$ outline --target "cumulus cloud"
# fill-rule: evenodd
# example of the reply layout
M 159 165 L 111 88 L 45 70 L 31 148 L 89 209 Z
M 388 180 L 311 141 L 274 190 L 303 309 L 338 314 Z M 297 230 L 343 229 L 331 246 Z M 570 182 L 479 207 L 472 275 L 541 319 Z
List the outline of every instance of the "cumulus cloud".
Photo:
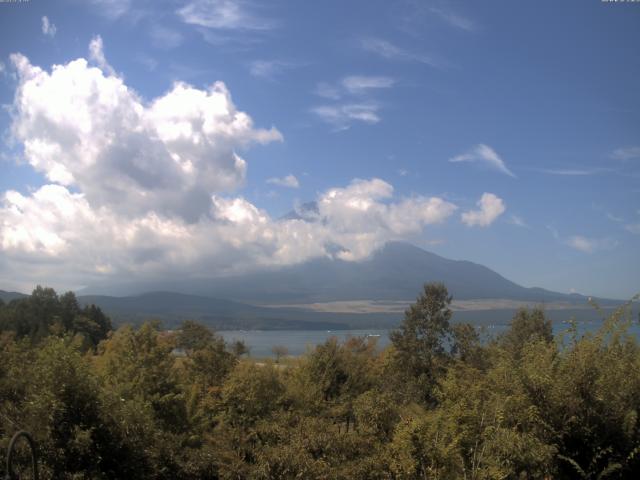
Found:
M 41 20 L 42 22 L 42 33 L 46 36 L 53 38 L 56 34 L 57 30 L 56 25 L 51 22 L 47 16 L 43 16 Z
M 438 197 L 396 197 L 392 185 L 380 179 L 355 180 L 346 186 L 320 192 L 309 215 L 277 219 L 242 197 L 231 192 L 243 184 L 247 165 L 237 152 L 252 145 L 282 140 L 277 129 L 256 129 L 249 115 L 237 110 L 225 85 L 217 82 L 207 89 L 198 89 L 179 81 L 160 97 L 145 102 L 119 77 L 80 59 L 45 70 L 32 64 L 25 56 L 12 55 L 18 83 L 12 108 L 12 136 L 24 149 L 24 160 L 48 177 L 49 183 L 28 194 L 8 190 L 0 198 L 0 267 L 4 277 L 26 286 L 45 281 L 61 288 L 78 287 L 99 279 L 150 279 L 170 275 L 174 278 L 219 275 L 267 266 L 287 265 L 322 256 L 361 260 L 388 241 L 420 233 L 426 226 L 445 221 L 458 207 Z
M 472 210 L 462 213 L 461 219 L 464 224 L 471 227 L 473 226 L 486 227 L 490 225 L 501 215 L 505 212 L 506 208 L 502 199 L 491 193 L 487 193 L 485 192 L 476 204 L 479 208 L 476 210 Z
M 93 206 L 109 206 L 122 214 L 136 215 L 150 210 L 179 215 L 186 219 L 194 220 L 207 211 L 210 193 L 233 190 L 243 183 L 247 164 L 236 152 L 254 143 L 266 143 L 281 140 L 281 134 L 275 129 L 255 129 L 250 116 L 236 109 L 225 84 L 215 83 L 205 91 L 178 82 L 164 95 L 146 103 L 118 77 L 103 71 L 107 64 L 102 53 L 102 43 L 98 36 L 91 44 L 91 54 L 100 68 L 90 67 L 85 59 L 78 59 L 67 64 L 54 66 L 50 73 L 30 64 L 29 60 L 21 55 L 13 55 L 12 60 L 18 72 L 19 82 L 13 106 L 12 135 L 24 145 L 24 157 L 35 169 L 44 173 L 50 181 L 79 189 Z
M 385 201 L 393 197 L 393 186 L 379 179 L 365 180 L 355 179 L 348 187 L 330 189 L 320 196 L 317 202 L 322 229 L 328 227 L 331 234 L 328 239 L 347 248 L 340 256 L 346 259 L 358 259 L 366 256 L 389 240 L 420 232 L 427 225 L 440 223 L 454 213 L 456 206 L 438 197 L 414 197 L 391 203 Z
M 516 177 L 507 167 L 505 163 L 499 155 L 490 146 L 483 144 L 479 144 L 471 149 L 469 152 L 450 158 L 449 161 L 454 163 L 463 162 L 479 162 L 493 169 L 510 176 L 516 178 Z
M 355 181 L 343 188 L 335 188 L 318 195 L 316 217 L 276 220 L 242 197 L 211 196 L 210 215 L 201 217 L 196 223 L 150 211 L 132 218 L 122 216 L 107 206 L 94 208 L 83 193 L 74 193 L 60 185 L 45 185 L 29 196 L 7 191 L 0 207 L 0 247 L 13 269 L 9 272 L 14 278 L 35 282 L 51 277 L 70 285 L 80 285 L 99 278 L 155 278 L 160 275 L 184 276 L 197 275 L 226 274 L 254 268 L 292 264 L 320 256 L 333 256 L 346 260 L 360 260 L 388 241 L 420 232 L 425 226 L 444 221 L 457 207 L 437 197 L 411 197 L 392 202 L 393 188 L 381 179 Z
M 267 179 L 267 183 L 279 186 L 291 188 L 299 188 L 300 184 L 298 179 L 292 174 L 289 174 L 284 177 L 280 178 L 275 177 Z

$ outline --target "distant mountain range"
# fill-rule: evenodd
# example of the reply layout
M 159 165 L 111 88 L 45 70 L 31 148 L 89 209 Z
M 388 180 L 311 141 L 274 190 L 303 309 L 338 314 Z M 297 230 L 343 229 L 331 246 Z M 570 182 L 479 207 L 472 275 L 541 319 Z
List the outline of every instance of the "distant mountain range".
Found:
M 10 302 L 12 300 L 26 297 L 27 295 L 22 293 L 16 292 L 12 292 L 1 290 L 0 291 L 0 300 L 4 301 L 6 303 Z
M 558 318 L 565 319 L 576 313 L 583 315 L 588 304 L 587 297 L 576 294 L 564 294 L 539 288 L 525 288 L 503 277 L 487 267 L 467 261 L 449 260 L 406 243 L 394 242 L 388 244 L 364 261 L 350 262 L 327 258 L 318 259 L 299 265 L 223 278 L 136 283 L 95 286 L 78 294 L 82 304 L 95 303 L 116 320 L 138 322 L 151 317 L 161 319 L 169 326 L 184 318 L 199 319 L 219 329 L 251 328 L 270 329 L 326 329 L 386 327 L 396 324 L 402 318 L 402 310 L 418 296 L 424 282 L 443 281 L 456 301 L 464 304 L 455 315 L 458 319 L 498 323 L 507 321 L 518 304 L 546 304 L 562 310 Z M 374 308 L 362 312 L 344 307 L 358 302 L 372 304 Z M 0 298 L 7 301 L 22 294 L 0 291 Z M 617 305 L 620 301 L 597 299 L 602 306 Z M 344 310 L 332 310 L 323 306 L 337 304 Z M 484 303 L 485 307 L 477 309 L 474 305 Z M 396 303 L 392 310 L 383 306 Z

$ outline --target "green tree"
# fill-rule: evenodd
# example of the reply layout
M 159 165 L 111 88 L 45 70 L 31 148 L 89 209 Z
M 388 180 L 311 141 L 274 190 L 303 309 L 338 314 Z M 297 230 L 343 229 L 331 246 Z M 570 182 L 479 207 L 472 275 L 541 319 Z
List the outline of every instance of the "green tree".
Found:
M 535 308 L 531 311 L 525 308 L 520 308 L 515 314 L 511 322 L 509 330 L 503 334 L 499 340 L 505 348 L 515 354 L 519 354 L 524 346 L 531 342 L 541 340 L 548 343 L 553 340 L 552 322 L 546 318 L 544 311 L 540 308 Z
M 96 305 L 88 305 L 81 309 L 74 292 L 67 292 L 59 297 L 53 289 L 38 286 L 29 297 L 15 300 L 0 310 L 0 330 L 10 330 L 15 332 L 17 338 L 28 338 L 35 344 L 52 334 L 63 337 L 67 334 L 80 335 L 84 338 L 85 348 L 95 348 L 100 341 L 106 338 L 112 328 L 110 319 Z
M 199 323 L 192 320 L 185 320 L 182 324 L 178 332 L 176 340 L 176 346 L 183 349 L 188 352 L 191 351 L 201 349 L 211 344 L 214 339 L 214 334 L 209 328 Z
M 405 317 L 399 329 L 390 332 L 390 338 L 394 348 L 395 360 L 398 374 L 402 377 L 411 381 L 416 393 L 420 400 L 431 405 L 435 399 L 434 389 L 438 377 L 442 375 L 449 356 L 446 347 L 451 337 L 450 321 L 452 313 L 449 307 L 452 299 L 443 283 L 429 283 L 424 286 L 424 290 L 415 303 L 405 311 Z
M 235 340 L 231 345 L 231 350 L 234 355 L 238 358 L 242 357 L 244 355 L 249 354 L 249 349 L 243 340 Z
M 182 431 L 187 427 L 184 395 L 178 385 L 172 352 L 174 345 L 169 337 L 164 337 L 159 334 L 157 323 L 147 322 L 136 330 L 129 326 L 120 327 L 111 338 L 101 344 L 100 355 L 95 361 L 105 386 L 119 397 L 122 403 L 140 401 L 153 412 L 154 417 L 164 429 L 176 432 Z
M 486 352 L 482 345 L 478 332 L 474 326 L 468 323 L 458 323 L 453 325 L 451 332 L 452 333 L 453 341 L 451 352 L 454 358 L 478 368 L 482 369 L 486 368 L 487 364 Z
M 243 426 L 253 425 L 257 421 L 268 417 L 271 412 L 277 408 L 284 392 L 284 387 L 280 381 L 278 371 L 269 364 L 258 366 L 252 363 L 242 362 L 237 365 L 229 375 L 222 388 L 222 404 L 224 408 L 223 419 L 232 425 Z
M 287 347 L 280 345 L 276 345 L 272 347 L 272 352 L 273 354 L 276 358 L 276 363 L 279 363 L 281 358 L 287 356 L 289 352 L 288 351 Z

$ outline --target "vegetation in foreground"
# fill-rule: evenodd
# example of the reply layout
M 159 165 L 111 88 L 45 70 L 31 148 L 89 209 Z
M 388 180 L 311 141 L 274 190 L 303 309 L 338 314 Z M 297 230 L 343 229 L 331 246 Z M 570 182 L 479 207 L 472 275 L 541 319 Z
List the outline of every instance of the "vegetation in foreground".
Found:
M 640 471 L 640 349 L 636 338 L 626 332 L 631 320 L 629 311 L 621 308 L 606 320 L 598 332 L 578 337 L 575 329 L 556 339 L 542 309 L 518 311 L 507 334 L 482 344 L 473 326 L 451 323 L 450 298 L 443 284 L 428 284 L 391 338 L 393 344 L 381 353 L 369 339 L 354 338 L 339 344 L 334 338 L 286 366 L 269 363 L 258 365 L 244 359 L 244 345 L 229 345 L 202 325 L 187 321 L 176 335 L 160 331 L 157 324 L 147 323 L 137 329 L 125 325 L 113 332 L 108 318 L 96 307 L 80 308 L 72 292 L 58 297 L 52 289 L 37 288 L 31 297 L 0 306 L 0 447 L 6 447 L 11 434 L 21 428 L 32 432 L 38 443 L 43 479 L 406 479 L 638 478 Z

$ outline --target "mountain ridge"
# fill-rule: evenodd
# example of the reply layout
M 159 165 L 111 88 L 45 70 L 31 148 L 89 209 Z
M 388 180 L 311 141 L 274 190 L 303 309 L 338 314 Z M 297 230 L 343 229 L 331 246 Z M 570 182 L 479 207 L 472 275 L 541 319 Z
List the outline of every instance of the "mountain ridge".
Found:
M 325 257 L 313 259 L 305 263 L 230 276 L 193 279 L 179 279 L 156 281 L 137 281 L 95 284 L 78 291 L 79 296 L 111 296 L 126 297 L 144 295 L 150 293 L 182 294 L 252 305 L 298 305 L 308 303 L 360 300 L 393 301 L 412 299 L 418 295 L 424 283 L 435 281 L 443 282 L 456 300 L 483 299 L 501 299 L 543 303 L 554 302 L 585 303 L 590 296 L 560 293 L 540 287 L 523 287 L 484 265 L 466 260 L 454 260 L 443 257 L 406 242 L 390 242 L 362 261 L 354 262 Z M 0 290 L 0 297 L 6 301 L 25 295 L 17 292 L 7 292 Z M 600 299 L 607 303 L 620 301 L 609 299 Z
M 574 313 L 586 314 L 589 297 L 577 294 L 565 294 L 538 287 L 524 288 L 485 266 L 465 260 L 451 260 L 407 243 L 391 242 L 361 262 L 349 262 L 333 258 L 321 258 L 297 265 L 223 278 L 106 285 L 101 292 L 80 291 L 77 298 L 81 304 L 96 304 L 118 322 L 138 323 L 151 318 L 162 320 L 168 328 L 187 318 L 199 320 L 217 329 L 328 329 L 387 327 L 395 325 L 401 319 L 403 311 L 420 293 L 425 282 L 442 281 L 453 296 L 456 318 L 466 321 L 506 322 L 520 305 L 548 305 L 558 319 L 566 320 Z M 597 299 L 602 306 L 619 305 L 619 300 Z M 0 299 L 3 293 L 19 298 L 22 294 L 0 291 Z
M 81 294 L 99 294 L 121 296 L 142 294 L 146 292 L 166 291 L 222 299 L 255 305 L 294 304 L 356 300 L 403 300 L 416 297 L 425 282 L 442 281 L 456 300 L 480 299 L 503 299 L 542 303 L 555 302 L 584 303 L 590 297 L 578 294 L 566 294 L 537 287 L 523 287 L 485 266 L 466 260 L 451 260 L 405 242 L 389 242 L 366 259 L 354 263 L 334 258 L 317 258 L 301 264 L 225 277 L 215 277 L 207 279 L 187 279 L 95 285 L 84 290 Z M 608 303 L 617 300 L 602 299 Z

